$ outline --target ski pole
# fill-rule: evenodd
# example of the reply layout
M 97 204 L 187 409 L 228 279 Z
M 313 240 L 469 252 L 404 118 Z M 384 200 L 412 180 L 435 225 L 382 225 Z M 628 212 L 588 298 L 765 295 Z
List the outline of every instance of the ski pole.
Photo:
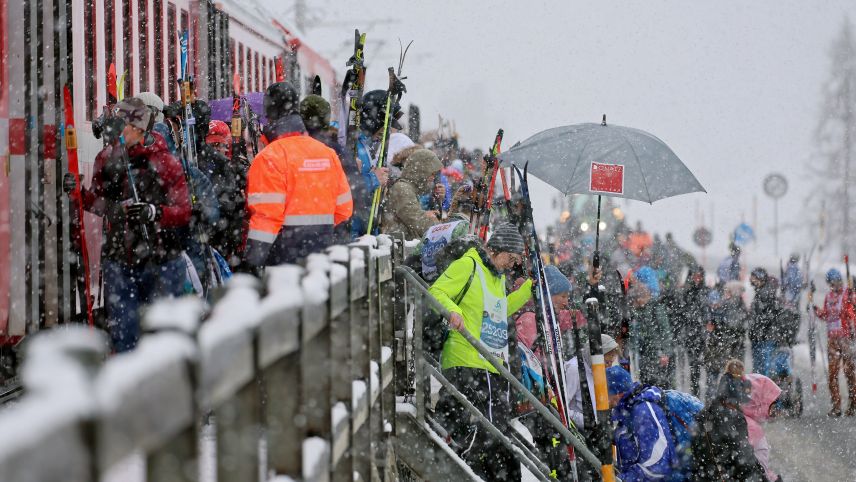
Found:
M 129 185 L 131 190 L 133 199 L 135 203 L 139 203 L 140 201 L 133 174 L 126 146 L 126 142 L 124 135 L 120 135 L 119 140 L 120 148 L 122 153 L 123 161 L 125 162 Z M 148 230 L 144 221 L 140 226 L 143 237 L 147 244 L 150 242 Z

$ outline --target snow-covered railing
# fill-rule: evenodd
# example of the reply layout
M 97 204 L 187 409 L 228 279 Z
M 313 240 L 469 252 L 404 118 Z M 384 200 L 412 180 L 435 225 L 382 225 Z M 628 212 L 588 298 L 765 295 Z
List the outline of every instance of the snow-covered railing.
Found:
M 400 260 L 406 250 L 403 242 L 383 237 L 365 238 L 355 245 L 333 247 L 324 254 L 310 256 L 305 265 L 269 268 L 264 281 L 236 274 L 209 311 L 194 297 L 156 303 L 144 316 L 144 335 L 134 351 L 106 358 L 106 341 L 101 333 L 82 327 L 63 328 L 35 337 L 26 353 L 22 377 L 25 393 L 16 404 L 0 412 L 0 481 L 94 481 L 132 454 L 143 454 L 146 480 L 163 482 L 200 480 L 200 444 L 204 427 L 212 428 L 218 482 L 265 480 L 276 475 L 278 480 L 372 480 L 372 474 L 394 472 L 395 377 L 394 357 L 395 335 L 405 329 L 392 323 L 403 319 L 404 300 L 397 299 L 393 278 L 393 251 Z

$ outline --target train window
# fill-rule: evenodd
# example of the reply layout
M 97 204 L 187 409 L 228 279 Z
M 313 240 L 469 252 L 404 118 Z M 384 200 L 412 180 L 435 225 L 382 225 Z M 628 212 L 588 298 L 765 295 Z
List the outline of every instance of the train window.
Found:
M 86 119 L 91 120 L 96 116 L 97 102 L 97 86 L 96 49 L 96 11 L 95 0 L 86 0 L 84 3 L 84 49 L 85 63 L 84 61 L 85 72 L 84 77 L 86 105 Z
M 163 85 L 163 71 L 164 67 L 163 48 L 163 4 L 162 0 L 153 0 L 153 16 L 152 18 L 154 25 L 154 86 L 153 90 L 159 97 L 164 98 Z
M 149 91 L 149 86 L 148 79 L 149 57 L 148 10 L 149 0 L 138 0 L 139 11 L 138 24 L 139 48 L 139 69 L 140 73 L 139 86 L 139 91 Z
M 238 43 L 238 56 L 237 60 L 238 68 L 238 73 L 242 83 L 242 87 L 243 85 L 245 91 L 247 86 L 244 75 L 244 47 L 242 43 Z
M 246 83 L 248 91 L 257 91 L 257 89 L 254 89 L 253 79 L 252 62 L 252 51 L 247 47 L 246 54 Z
M 114 0 L 104 0 L 104 12 L 105 56 L 105 66 L 107 68 L 116 61 L 115 56 L 116 47 L 115 38 L 115 9 Z
M 270 83 L 268 77 L 267 59 L 263 55 L 261 58 L 261 63 L 262 73 L 261 77 L 262 81 L 261 90 L 263 92 Z
M 259 53 L 255 51 L 254 58 L 254 75 L 256 91 L 258 93 L 261 89 L 261 78 L 260 74 Z
M 167 11 L 167 28 L 168 50 L 168 77 L 167 96 L 164 100 L 169 103 L 178 98 L 178 76 L 177 72 L 178 64 L 177 50 L 178 46 L 177 39 L 179 33 L 177 29 L 176 8 L 175 4 L 169 3 Z
M 231 85 L 233 85 L 233 81 L 232 81 L 234 73 L 237 72 L 237 65 L 235 39 L 229 39 L 229 49 L 230 47 L 229 53 L 231 61 L 231 69 L 229 79 Z
M 122 7 L 123 29 L 123 59 L 124 71 L 127 72 L 125 90 L 126 95 L 130 96 L 134 94 L 132 90 L 135 71 L 133 63 L 133 50 L 132 19 L 131 0 L 123 0 Z
M 275 61 L 273 59 L 269 61 L 269 67 L 270 83 L 276 82 Z

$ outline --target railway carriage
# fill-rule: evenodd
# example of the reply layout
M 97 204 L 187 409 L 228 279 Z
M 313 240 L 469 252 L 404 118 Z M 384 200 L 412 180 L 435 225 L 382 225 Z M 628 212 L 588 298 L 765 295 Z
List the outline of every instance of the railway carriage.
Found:
M 321 76 L 327 94 L 337 91 L 335 74 L 329 62 L 303 42 L 295 32 L 251 0 L 0 0 L 0 348 L 12 346 L 28 333 L 63 322 L 85 320 L 85 307 L 78 295 L 80 273 L 72 243 L 68 201 L 60 185 L 67 166 L 62 90 L 66 83 L 71 87 L 81 169 L 88 185 L 95 156 L 103 144 L 92 135 L 92 121 L 101 114 L 107 95 L 106 75 L 113 63 L 126 97 L 144 91 L 154 91 L 167 102 L 178 100 L 180 68 L 179 32 L 189 30 L 190 72 L 194 77 L 197 99 L 231 97 L 233 72 L 240 74 L 245 92 L 262 91 L 275 79 L 275 58 L 283 56 L 287 78 L 305 91 L 314 75 Z M 98 300 L 101 289 L 98 274 L 102 219 L 87 213 L 85 220 L 92 272 L 91 294 Z

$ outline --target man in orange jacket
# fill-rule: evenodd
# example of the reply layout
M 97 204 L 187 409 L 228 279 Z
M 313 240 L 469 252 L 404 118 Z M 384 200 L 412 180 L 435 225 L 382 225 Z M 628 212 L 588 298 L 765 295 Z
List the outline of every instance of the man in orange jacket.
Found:
M 264 102 L 266 114 L 269 122 L 264 134 L 269 143 L 254 159 L 248 172 L 247 185 L 247 202 L 250 218 L 244 259 L 249 268 L 256 270 L 260 267 L 295 262 L 312 253 L 319 252 L 334 243 L 334 226 L 347 220 L 352 215 L 353 205 L 349 184 L 338 157 L 333 150 L 308 135 L 298 112 L 298 94 L 288 82 L 280 82 L 272 85 L 266 91 Z

